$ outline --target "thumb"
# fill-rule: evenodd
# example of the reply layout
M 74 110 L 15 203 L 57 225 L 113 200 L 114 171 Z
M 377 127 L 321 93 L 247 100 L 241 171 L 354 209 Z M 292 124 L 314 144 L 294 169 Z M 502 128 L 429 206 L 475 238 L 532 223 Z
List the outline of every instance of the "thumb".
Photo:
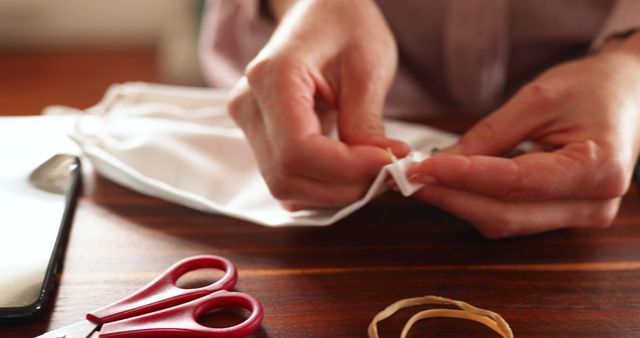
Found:
M 396 157 L 405 157 L 411 150 L 407 144 L 401 141 L 387 138 L 385 134 L 383 116 L 384 103 L 389 87 L 390 79 L 376 79 L 366 70 L 354 67 L 342 74 L 338 105 L 338 114 L 337 119 L 339 135 L 341 141 L 351 146 L 360 145 L 368 145 L 384 149 L 391 149 Z
M 551 107 L 543 102 L 535 92 L 541 89 L 535 84 L 524 88 L 503 106 L 480 121 L 465 133 L 455 145 L 442 151 L 444 154 L 480 155 L 498 156 L 506 154 L 512 150 L 519 144 L 528 139 L 547 124 Z
M 380 103 L 373 101 L 378 101 L 369 93 L 363 93 L 362 89 L 344 90 L 341 94 L 340 104 L 338 115 L 338 127 L 340 140 L 350 145 L 371 145 L 385 148 L 388 142 L 386 140 L 382 115 L 382 108 Z

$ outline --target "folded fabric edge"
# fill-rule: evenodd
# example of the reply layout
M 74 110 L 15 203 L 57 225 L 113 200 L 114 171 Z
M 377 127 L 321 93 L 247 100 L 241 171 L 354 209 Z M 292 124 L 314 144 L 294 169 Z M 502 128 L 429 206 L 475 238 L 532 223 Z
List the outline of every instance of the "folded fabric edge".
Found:
M 406 176 L 406 173 L 412 165 L 428 158 L 430 156 L 425 155 L 420 152 L 414 152 L 404 158 L 400 159 L 394 159 L 394 163 L 388 165 L 384 168 L 393 178 L 401 194 L 407 198 L 423 187 L 423 185 L 410 182 Z
M 319 217 L 307 219 L 296 219 L 290 222 L 269 222 L 242 214 L 225 208 L 201 196 L 181 190 L 163 182 L 148 177 L 128 166 L 101 149 L 89 144 L 83 144 L 72 134 L 71 139 L 78 144 L 84 155 L 88 158 L 99 173 L 105 177 L 123 186 L 146 195 L 162 199 L 203 212 L 224 215 L 253 223 L 271 227 L 292 226 L 300 225 L 305 226 L 325 226 L 347 216 L 350 212 L 336 214 L 329 217 Z M 341 210 L 352 207 L 352 205 Z
M 162 199 L 200 211 L 215 214 L 220 214 L 250 222 L 271 227 L 294 226 L 328 226 L 341 220 L 364 206 L 371 200 L 386 191 L 384 183 L 390 173 L 387 167 L 395 164 L 389 165 L 382 169 L 373 182 L 366 194 L 359 200 L 336 211 L 328 210 L 317 210 L 321 212 L 335 212 L 330 216 L 311 215 L 307 218 L 296 218 L 293 214 L 291 221 L 274 223 L 248 216 L 233 210 L 227 209 L 201 196 L 181 190 L 163 182 L 148 177 L 120 161 L 98 147 L 81 142 L 77 135 L 70 135 L 71 139 L 78 144 L 83 153 L 89 159 L 100 174 L 113 181 L 123 186 L 146 195 Z
M 76 129 L 76 135 L 71 137 L 78 145 L 102 175 L 124 186 L 147 195 L 163 199 L 204 212 L 218 213 L 250 222 L 272 227 L 291 226 L 325 226 L 335 223 L 361 208 L 371 200 L 386 190 L 385 182 L 390 174 L 404 196 L 410 196 L 422 186 L 408 181 L 405 175 L 406 170 L 418 160 L 413 155 L 386 166 L 381 170 L 364 196 L 356 202 L 341 208 L 303 212 L 294 212 L 282 217 L 283 221 L 272 221 L 244 215 L 243 213 L 226 208 L 202 196 L 179 189 L 162 181 L 151 178 L 132 168 L 91 142 L 81 130 Z M 108 112 L 111 106 L 125 99 L 139 101 L 151 100 L 170 101 L 187 99 L 190 107 L 195 102 L 226 102 L 227 92 L 204 88 L 172 86 L 139 82 L 113 84 L 99 103 L 87 110 L 91 114 L 103 115 Z M 408 128 L 410 124 L 398 121 L 384 121 L 390 125 Z M 288 212 L 282 208 L 283 215 Z M 442 130 L 436 132 L 442 135 Z
M 110 107 L 119 102 L 124 98 L 134 98 L 141 102 L 151 98 L 155 99 L 172 100 L 188 100 L 191 102 L 199 102 L 203 104 L 214 105 L 225 105 L 228 100 L 229 92 L 228 90 L 203 87 L 190 87 L 142 82 L 125 82 L 110 85 L 102 99 L 94 105 L 84 110 L 87 113 L 100 115 L 109 111 Z

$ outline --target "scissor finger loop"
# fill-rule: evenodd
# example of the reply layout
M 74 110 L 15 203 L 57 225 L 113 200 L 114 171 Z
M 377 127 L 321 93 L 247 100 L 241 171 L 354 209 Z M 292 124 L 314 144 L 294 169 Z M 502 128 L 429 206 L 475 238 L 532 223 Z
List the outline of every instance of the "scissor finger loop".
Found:
M 234 264 L 226 258 L 210 255 L 202 255 L 189 257 L 174 264 L 166 270 L 154 280 L 136 292 L 125 298 L 87 314 L 87 318 L 95 323 L 102 324 L 143 314 L 188 302 L 220 290 L 232 290 L 237 280 L 237 270 Z M 184 289 L 176 286 L 176 282 L 180 277 L 188 272 L 207 268 L 213 268 L 225 271 L 225 275 L 220 279 L 209 285 L 202 287 L 190 289 Z
M 206 255 L 201 255 L 199 256 L 193 256 L 182 260 L 176 263 L 165 272 L 166 275 L 172 285 L 177 287 L 176 284 L 179 278 L 188 273 L 193 271 L 207 269 L 214 269 L 224 271 L 224 275 L 219 279 L 213 282 L 209 285 L 197 288 L 193 288 L 192 290 L 202 289 L 209 290 L 231 290 L 237 280 L 237 268 L 232 262 L 225 258 L 220 256 Z
M 236 307 L 243 308 L 249 311 L 250 315 L 242 322 L 232 326 L 224 328 L 210 328 L 205 326 L 201 326 L 206 329 L 212 334 L 216 333 L 220 334 L 232 332 L 237 335 L 219 335 L 222 337 L 244 337 L 250 334 L 256 330 L 260 324 L 263 316 L 263 309 L 256 299 L 249 295 L 244 293 L 236 292 L 220 291 L 209 296 L 198 300 L 199 304 L 193 309 L 193 317 L 195 321 L 199 323 L 198 319 L 208 312 L 216 309 L 231 308 Z
M 66 336 L 70 332 L 81 332 L 81 335 L 71 335 L 70 337 L 86 337 L 99 328 L 99 337 L 108 338 L 162 338 L 167 337 L 202 338 L 222 337 L 229 338 L 240 338 L 248 336 L 259 327 L 263 316 L 262 307 L 252 296 L 237 292 L 231 292 L 238 278 L 236 266 L 229 260 L 220 256 L 202 255 L 187 258 L 175 263 L 155 279 L 136 292 L 120 300 L 86 314 L 86 320 L 45 334 L 43 337 L 57 337 Z M 251 312 L 248 318 L 239 324 L 222 328 L 211 328 L 201 324 L 197 320 L 211 310 L 231 307 L 241 307 Z M 179 278 L 187 273 L 201 269 L 215 269 L 224 271 L 224 275 L 219 279 L 206 286 L 189 289 L 176 286 Z
M 105 324 L 100 333 L 100 338 L 142 338 L 153 337 L 158 338 L 171 337 L 200 338 L 211 337 L 240 338 L 247 337 L 259 327 L 263 316 L 263 310 L 259 303 L 252 297 L 243 293 L 222 290 L 190 302 L 167 309 L 132 318 Z M 199 323 L 198 319 L 211 310 L 226 308 L 240 307 L 250 311 L 249 317 L 240 323 L 229 327 L 215 328 L 208 327 Z

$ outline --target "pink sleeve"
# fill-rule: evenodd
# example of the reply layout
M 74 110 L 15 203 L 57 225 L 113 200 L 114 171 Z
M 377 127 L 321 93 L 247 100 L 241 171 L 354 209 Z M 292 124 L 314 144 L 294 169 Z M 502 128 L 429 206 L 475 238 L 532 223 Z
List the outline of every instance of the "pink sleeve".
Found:
M 598 50 L 611 38 L 640 30 L 640 1 L 636 0 L 617 0 L 612 9 L 603 27 L 593 41 L 591 46 L 591 50 Z
M 199 42 L 199 54 L 204 76 L 211 86 L 221 88 L 231 88 L 243 74 L 245 66 L 253 59 L 268 40 L 275 27 L 273 21 L 261 14 L 261 8 L 260 0 L 209 0 L 205 8 Z

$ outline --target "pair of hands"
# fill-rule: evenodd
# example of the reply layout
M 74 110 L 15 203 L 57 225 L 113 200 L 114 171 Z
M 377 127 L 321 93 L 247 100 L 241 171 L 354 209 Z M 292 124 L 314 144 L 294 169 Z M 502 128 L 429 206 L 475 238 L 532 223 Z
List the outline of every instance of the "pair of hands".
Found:
M 627 190 L 640 146 L 640 38 L 636 35 L 623 42 L 609 47 L 599 54 L 553 67 L 524 87 L 506 104 L 471 128 L 455 146 L 411 168 L 408 175 L 411 180 L 427 185 L 413 196 L 436 205 L 471 222 L 487 237 L 494 238 L 526 234 L 564 227 L 603 227 L 610 224 L 617 212 L 621 197 Z M 395 75 L 398 51 L 392 34 L 374 1 L 278 1 L 273 2 L 271 9 L 280 23 L 271 39 L 247 68 L 246 76 L 235 86 L 229 108 L 230 114 L 245 133 L 272 194 L 289 210 L 340 206 L 360 198 L 382 166 L 390 163 L 389 148 L 399 158 L 411 151 L 405 143 L 385 138 L 382 117 L 384 100 Z M 501 157 L 524 141 L 532 141 L 544 149 L 511 158 Z M 337 126 L 339 141 L 327 136 L 332 126 Z

